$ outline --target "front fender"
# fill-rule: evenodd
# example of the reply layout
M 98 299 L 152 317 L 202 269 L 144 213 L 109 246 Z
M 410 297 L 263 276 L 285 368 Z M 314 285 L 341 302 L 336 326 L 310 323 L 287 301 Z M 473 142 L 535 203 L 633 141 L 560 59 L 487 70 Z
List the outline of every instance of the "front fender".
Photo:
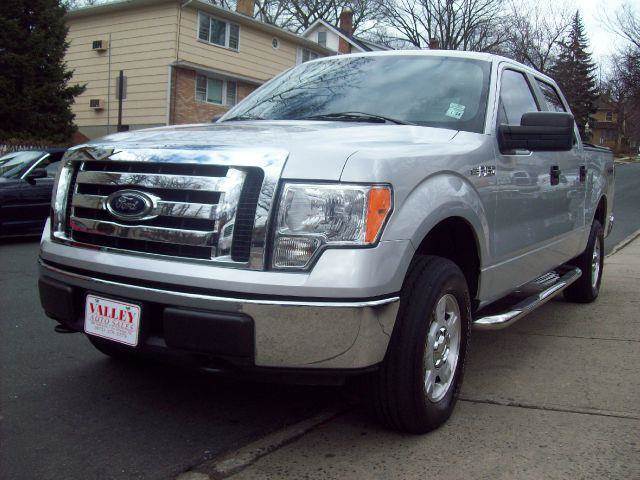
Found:
M 390 219 L 383 236 L 385 240 L 392 240 L 409 239 L 416 249 L 429 232 L 440 222 L 451 217 L 458 217 L 464 219 L 473 229 L 476 234 L 476 240 L 479 250 L 481 266 L 485 265 L 488 258 L 489 228 L 486 210 L 476 189 L 467 179 L 454 172 L 442 172 L 424 179 L 402 198 L 396 198 L 396 210 Z

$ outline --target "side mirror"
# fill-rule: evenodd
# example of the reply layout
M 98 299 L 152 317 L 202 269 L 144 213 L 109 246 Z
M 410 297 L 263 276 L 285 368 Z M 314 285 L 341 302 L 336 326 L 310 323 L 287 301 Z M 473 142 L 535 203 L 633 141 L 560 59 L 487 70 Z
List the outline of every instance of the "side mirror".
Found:
M 34 184 L 36 179 L 45 178 L 49 175 L 48 174 L 45 168 L 36 168 L 30 172 L 26 177 L 27 182 Z
M 523 115 L 521 119 L 521 125 L 500 125 L 498 129 L 498 139 L 501 153 L 515 150 L 544 151 L 569 151 L 573 148 L 574 121 L 573 114 L 562 112 L 530 112 Z

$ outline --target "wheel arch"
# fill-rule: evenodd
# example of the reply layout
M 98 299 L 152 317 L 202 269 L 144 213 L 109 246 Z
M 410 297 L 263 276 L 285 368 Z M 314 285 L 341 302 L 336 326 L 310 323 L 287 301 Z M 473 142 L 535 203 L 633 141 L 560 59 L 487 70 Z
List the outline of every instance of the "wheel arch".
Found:
M 593 223 L 593 220 L 598 220 L 604 229 L 606 225 L 607 209 L 607 201 L 606 194 L 603 193 L 600 197 L 591 223 Z
M 439 221 L 430 229 L 416 247 L 415 255 L 433 255 L 445 258 L 455 263 L 462 271 L 467 281 L 471 299 L 477 298 L 479 290 L 481 259 L 480 241 L 474 228 L 468 220 L 460 216 L 450 216 Z

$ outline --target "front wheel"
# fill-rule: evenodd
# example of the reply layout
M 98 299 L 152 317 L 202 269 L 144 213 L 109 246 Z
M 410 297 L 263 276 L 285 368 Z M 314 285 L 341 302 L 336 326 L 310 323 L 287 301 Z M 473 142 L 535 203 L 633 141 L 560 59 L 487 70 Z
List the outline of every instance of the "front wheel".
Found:
M 594 301 L 598 297 L 601 283 L 604 264 L 604 233 L 603 228 L 597 219 L 593 221 L 587 245 L 585 251 L 571 263 L 583 270 L 581 277 L 564 291 L 564 295 L 567 300 L 580 303 L 589 303 Z
M 446 259 L 433 256 L 424 256 L 417 259 L 413 264 L 403 286 L 399 312 L 383 365 L 373 378 L 372 397 L 374 412 L 383 424 L 393 429 L 414 433 L 425 433 L 436 428 L 446 421 L 452 413 L 462 380 L 471 322 L 469 293 L 464 275 L 454 263 Z

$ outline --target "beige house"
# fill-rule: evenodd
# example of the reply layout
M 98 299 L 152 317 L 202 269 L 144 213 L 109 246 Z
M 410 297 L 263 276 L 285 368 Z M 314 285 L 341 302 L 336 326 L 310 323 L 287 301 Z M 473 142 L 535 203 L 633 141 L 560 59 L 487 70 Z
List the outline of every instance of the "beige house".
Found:
M 77 97 L 73 109 L 80 132 L 91 139 L 117 130 L 119 109 L 119 74 L 123 72 L 122 124 L 132 129 L 179 123 L 209 122 L 215 116 L 223 113 L 256 88 L 279 73 L 307 59 L 332 54 L 330 50 L 310 40 L 252 18 L 253 0 L 240 0 L 235 12 L 197 0 L 128 0 L 70 11 L 67 16 L 69 48 L 65 57 L 68 67 L 74 71 L 72 83 L 86 84 L 86 91 Z

